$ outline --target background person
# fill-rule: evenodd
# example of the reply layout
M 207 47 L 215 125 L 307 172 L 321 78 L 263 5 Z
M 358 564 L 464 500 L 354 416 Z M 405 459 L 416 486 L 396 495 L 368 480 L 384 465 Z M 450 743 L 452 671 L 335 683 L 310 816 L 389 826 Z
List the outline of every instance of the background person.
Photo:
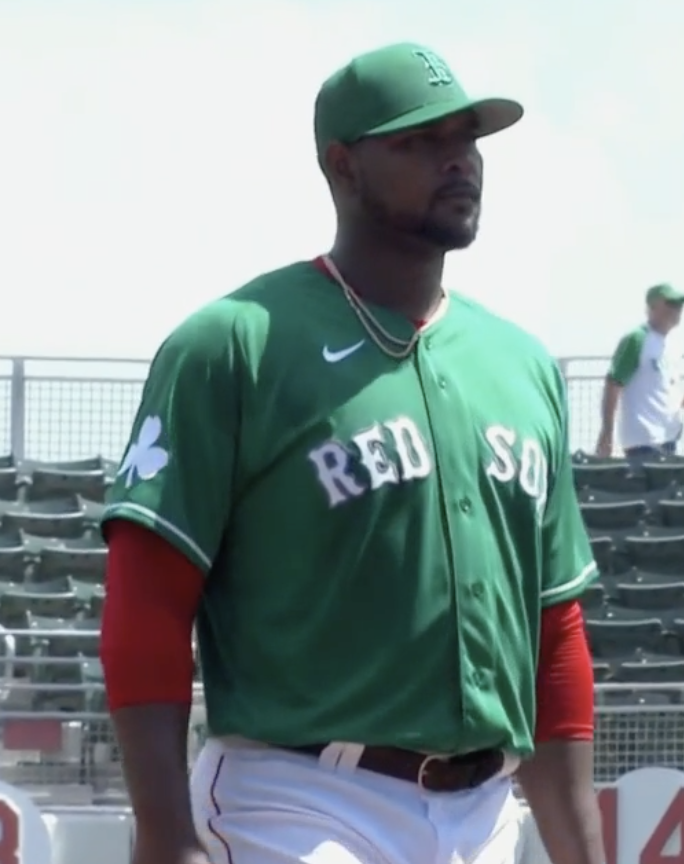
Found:
M 604 457 L 612 456 L 614 452 L 614 431 L 617 408 L 620 407 L 619 426 L 620 442 L 627 458 L 635 463 L 662 455 L 673 454 L 682 431 L 681 349 L 672 336 L 681 319 L 684 295 L 668 284 L 659 284 L 649 289 L 646 295 L 647 322 L 622 337 L 613 356 L 605 383 L 602 404 L 602 424 L 597 445 L 597 455 Z

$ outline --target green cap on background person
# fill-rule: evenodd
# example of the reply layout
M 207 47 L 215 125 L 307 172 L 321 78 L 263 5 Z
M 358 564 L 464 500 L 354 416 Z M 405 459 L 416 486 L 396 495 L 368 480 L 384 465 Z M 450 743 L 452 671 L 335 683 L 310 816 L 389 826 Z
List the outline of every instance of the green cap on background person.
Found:
M 523 108 L 518 102 L 503 98 L 471 99 L 445 61 L 429 48 L 413 43 L 402 43 L 387 46 L 358 56 L 326 80 L 318 94 L 315 106 L 315 135 L 319 162 L 333 141 L 350 144 L 365 137 L 390 133 L 426 124 L 460 112 L 472 111 L 477 120 L 476 136 L 481 137 L 498 132 L 516 123 L 523 116 Z
M 672 303 L 684 304 L 684 294 L 678 291 L 668 283 L 663 283 L 650 287 L 646 294 L 646 301 L 649 306 L 656 300 L 661 299 L 667 302 Z

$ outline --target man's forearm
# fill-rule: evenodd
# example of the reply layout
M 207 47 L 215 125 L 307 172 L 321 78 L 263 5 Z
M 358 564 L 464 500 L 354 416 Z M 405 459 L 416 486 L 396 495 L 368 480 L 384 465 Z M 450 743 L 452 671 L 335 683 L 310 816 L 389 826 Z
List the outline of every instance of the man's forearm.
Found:
M 168 850 L 169 859 L 183 850 L 198 849 L 198 843 L 192 817 L 189 789 L 187 757 L 187 741 L 189 714 L 189 706 L 177 704 L 151 704 L 122 708 L 114 712 L 113 719 L 121 753 L 125 777 L 136 822 L 136 832 L 139 842 L 146 845 L 153 844 L 159 855 Z
M 601 408 L 601 415 L 602 429 L 607 433 L 612 435 L 614 429 L 616 412 L 621 389 L 619 385 L 608 377 L 605 382 Z
M 518 773 L 519 782 L 529 805 L 542 841 L 553 864 L 604 864 L 605 859 L 599 807 L 593 784 L 593 743 L 588 741 L 566 741 L 558 740 L 539 744 L 534 757 L 522 765 Z

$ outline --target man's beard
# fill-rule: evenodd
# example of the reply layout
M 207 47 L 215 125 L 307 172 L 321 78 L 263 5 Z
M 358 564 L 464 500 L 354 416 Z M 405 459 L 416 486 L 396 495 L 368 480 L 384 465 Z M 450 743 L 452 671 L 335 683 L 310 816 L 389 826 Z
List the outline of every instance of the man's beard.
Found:
M 445 220 L 436 218 L 433 214 L 429 213 L 421 217 L 410 214 L 393 212 L 365 187 L 362 191 L 361 199 L 365 211 L 371 221 L 382 230 L 426 243 L 444 252 L 468 248 L 476 238 L 479 226 L 480 210 L 479 206 L 471 218 L 463 220 L 461 224 L 447 224 Z

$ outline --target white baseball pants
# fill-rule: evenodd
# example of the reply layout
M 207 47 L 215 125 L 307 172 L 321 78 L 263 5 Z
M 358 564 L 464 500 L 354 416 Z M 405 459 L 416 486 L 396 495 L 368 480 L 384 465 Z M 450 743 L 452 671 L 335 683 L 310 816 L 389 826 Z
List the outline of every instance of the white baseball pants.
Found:
M 523 817 L 508 777 L 492 779 L 477 789 L 454 793 L 430 793 L 412 784 L 345 765 L 344 758 L 331 767 L 321 760 L 237 739 L 209 739 L 192 770 L 191 785 L 194 820 L 213 864 L 433 864 L 516 864 L 520 856 Z

